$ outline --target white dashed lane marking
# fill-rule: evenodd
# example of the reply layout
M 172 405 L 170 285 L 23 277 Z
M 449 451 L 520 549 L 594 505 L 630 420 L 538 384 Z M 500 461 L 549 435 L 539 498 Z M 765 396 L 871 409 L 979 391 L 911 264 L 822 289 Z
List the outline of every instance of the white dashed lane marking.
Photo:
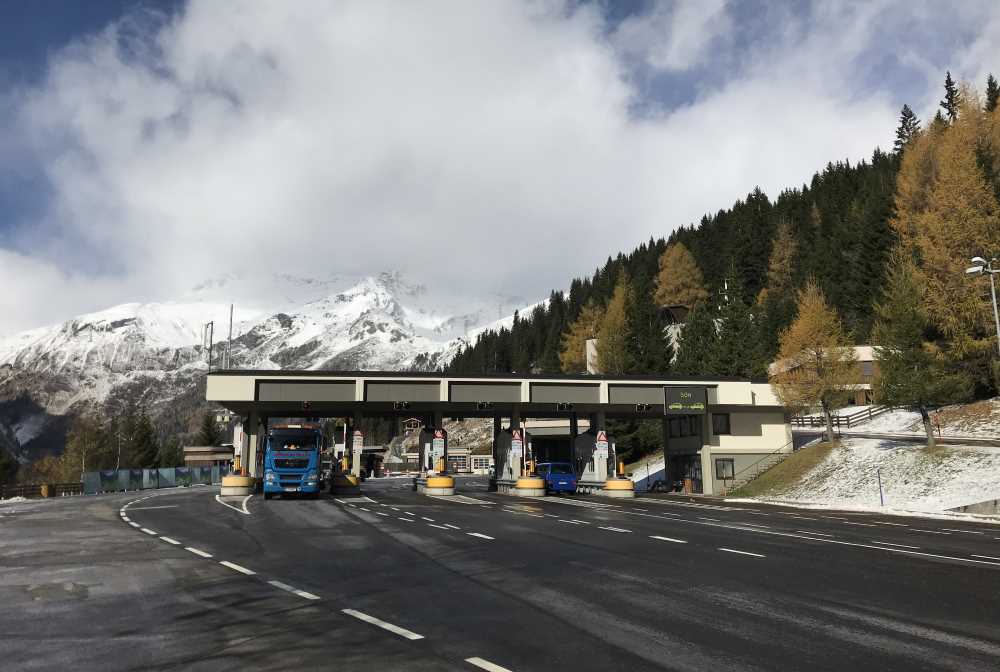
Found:
M 494 540 L 494 537 L 493 537 L 483 534 L 476 532 L 472 532 L 470 533 L 466 533 L 470 536 L 472 536 L 488 540 Z
M 597 528 L 600 529 L 620 533 L 631 533 L 631 531 L 626 529 L 614 527 L 602 527 Z
M 133 527 L 138 528 L 141 526 L 137 523 L 133 522 L 129 522 L 128 524 Z
M 319 600 L 320 597 L 311 593 L 297 589 L 289 585 L 279 581 L 272 580 L 267 582 L 273 586 L 309 600 Z
M 718 550 L 725 552 L 755 557 L 762 558 L 766 557 L 765 555 L 761 554 L 744 551 L 722 547 L 719 547 Z
M 1000 561 L 1000 557 L 999 557 L 980 555 L 973 554 L 972 557 L 985 559 L 990 560 Z
M 985 533 L 980 531 L 967 530 L 948 528 L 941 528 L 944 530 L 951 532 L 958 532 L 970 534 L 974 534 L 981 535 Z
M 351 609 L 342 609 L 343 613 L 381 628 L 410 640 L 416 640 L 423 639 L 423 636 L 406 629 L 384 621 L 364 613 Z
M 165 542 L 170 544 L 173 545 L 181 545 L 181 542 L 178 541 L 172 538 L 165 536 L 160 536 L 159 538 Z
M 192 547 L 185 547 L 185 551 L 186 550 L 194 554 L 204 558 L 212 558 L 213 556 L 206 552 L 196 548 Z
M 445 522 L 444 526 L 455 530 L 459 530 L 462 529 L 458 526 L 446 523 Z
M 150 529 L 146 528 L 141 528 L 141 531 L 152 536 L 156 536 L 157 534 L 156 532 Z
M 513 672 L 507 668 L 501 666 L 479 657 L 473 657 L 464 660 L 474 666 L 489 672 Z
M 653 539 L 675 543 L 679 543 L 684 544 L 688 543 L 687 541 L 679 539 L 662 536 L 651 535 L 650 538 Z
M 430 523 L 429 522 L 428 526 L 444 530 L 449 531 L 449 528 L 445 527 L 446 526 Z
M 242 573 L 246 575 L 255 575 L 256 572 L 231 562 L 227 561 L 220 561 L 219 565 L 220 564 L 236 571 Z
M 430 522 L 434 522 L 434 519 L 427 517 L 422 516 L 421 518 L 426 521 Z
M 809 534 L 822 537 L 833 537 L 834 535 L 826 533 L 813 532 L 808 530 L 797 530 L 797 532 L 805 534 Z
M 916 528 L 910 528 L 914 531 L 926 533 L 938 534 L 943 535 L 950 535 L 950 532 L 947 532 L 935 530 L 931 530 Z

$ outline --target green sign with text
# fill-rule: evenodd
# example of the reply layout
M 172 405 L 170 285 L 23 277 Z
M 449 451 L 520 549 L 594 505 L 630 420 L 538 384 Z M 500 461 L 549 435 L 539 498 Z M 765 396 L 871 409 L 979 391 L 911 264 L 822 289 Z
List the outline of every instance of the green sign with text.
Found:
M 707 406 L 707 392 L 705 387 L 664 387 L 664 414 L 669 415 L 682 415 L 705 414 Z

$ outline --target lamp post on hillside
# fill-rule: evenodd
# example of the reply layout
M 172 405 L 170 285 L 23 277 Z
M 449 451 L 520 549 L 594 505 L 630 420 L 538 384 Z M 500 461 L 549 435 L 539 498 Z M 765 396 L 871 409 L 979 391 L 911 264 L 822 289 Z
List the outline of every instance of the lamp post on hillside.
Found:
M 965 273 L 970 276 L 979 276 L 984 274 L 988 274 L 990 279 L 991 293 L 995 324 L 997 335 L 997 345 L 998 353 L 1000 353 L 1000 313 L 998 313 L 998 309 L 996 289 L 994 276 L 1000 272 L 1000 268 L 994 268 L 993 264 L 999 261 L 994 257 L 988 262 L 982 257 L 978 256 L 971 259 L 973 266 L 966 269 Z

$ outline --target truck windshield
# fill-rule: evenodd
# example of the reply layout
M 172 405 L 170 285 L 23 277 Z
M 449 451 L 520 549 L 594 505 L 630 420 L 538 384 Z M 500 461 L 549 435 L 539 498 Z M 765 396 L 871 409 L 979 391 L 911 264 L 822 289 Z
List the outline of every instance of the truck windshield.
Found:
M 317 445 L 317 438 L 315 434 L 306 434 L 291 432 L 274 432 L 270 438 L 270 445 L 273 450 L 294 451 L 310 451 L 316 449 Z
M 565 464 L 552 464 L 551 467 L 550 473 L 555 474 L 562 474 L 567 475 L 573 473 L 569 465 Z

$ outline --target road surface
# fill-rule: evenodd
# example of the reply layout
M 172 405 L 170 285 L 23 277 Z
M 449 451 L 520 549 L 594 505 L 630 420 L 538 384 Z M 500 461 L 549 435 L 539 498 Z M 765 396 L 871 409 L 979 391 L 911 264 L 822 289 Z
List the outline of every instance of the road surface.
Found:
M 511 670 L 997 670 L 1000 660 L 1000 525 L 762 506 L 660 495 L 620 501 L 591 497 L 534 500 L 487 493 L 484 479 L 461 478 L 461 496 L 434 498 L 416 494 L 403 479 L 369 480 L 362 495 L 313 501 L 216 498 L 217 488 L 193 488 L 0 507 L 0 597 L 0 654 L 4 669 L 166 669 Z

